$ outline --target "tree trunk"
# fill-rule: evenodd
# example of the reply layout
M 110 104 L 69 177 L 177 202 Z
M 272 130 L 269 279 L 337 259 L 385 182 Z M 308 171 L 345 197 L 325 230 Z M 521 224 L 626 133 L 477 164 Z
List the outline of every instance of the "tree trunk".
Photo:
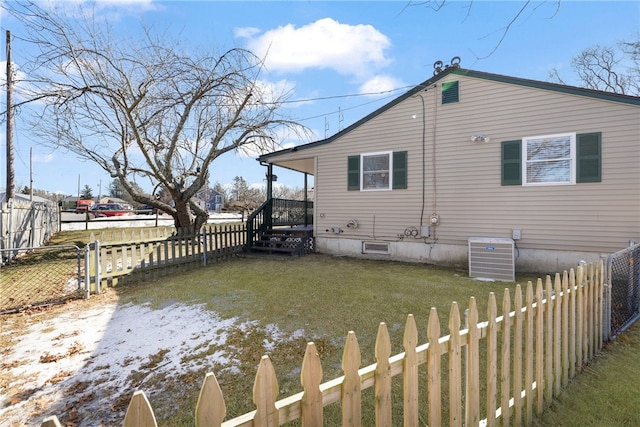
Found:
M 176 229 L 189 229 L 190 233 L 197 234 L 201 231 L 199 230 L 208 222 L 208 212 L 202 209 L 196 205 L 192 205 L 187 201 L 180 200 L 175 202 L 175 213 L 172 214 Z

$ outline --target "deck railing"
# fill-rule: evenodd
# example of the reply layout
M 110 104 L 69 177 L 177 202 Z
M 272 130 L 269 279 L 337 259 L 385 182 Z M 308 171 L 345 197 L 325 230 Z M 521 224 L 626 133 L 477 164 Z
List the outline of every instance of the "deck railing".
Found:
M 428 425 L 474 426 L 483 425 L 532 425 L 534 414 L 540 414 L 601 349 L 603 344 L 603 263 L 585 266 L 547 278 L 544 286 L 542 278 L 527 284 L 524 297 L 520 284 L 516 289 L 513 302 L 507 288 L 502 304 L 503 315 L 499 316 L 495 295 L 491 293 L 488 300 L 488 321 L 480 323 L 475 297 L 470 299 L 467 320 L 463 323 L 457 303 L 451 305 L 448 328 L 451 335 L 442 336 L 437 309 L 431 308 L 427 328 L 427 343 L 419 344 L 416 324 L 412 314 L 407 317 L 403 340 L 404 352 L 393 356 L 386 324 L 380 323 L 375 348 L 376 364 L 360 368 L 361 356 L 355 332 L 348 333 L 342 360 L 343 376 L 324 383 L 319 355 L 313 343 L 307 345 L 301 369 L 301 384 L 304 391 L 278 401 L 278 382 L 269 357 L 264 355 L 259 364 L 253 390 L 254 411 L 225 422 L 225 400 L 214 374 L 206 374 L 195 411 L 195 425 L 212 427 L 276 426 L 299 419 L 304 426 L 324 425 L 323 407 L 341 402 L 342 426 L 359 426 L 363 424 L 362 390 L 374 387 L 375 422 L 368 425 L 385 426 L 395 425 L 416 426 L 425 424 L 418 418 L 422 406 Z M 124 426 L 149 427 L 156 425 L 154 413 L 143 391 L 135 391 L 124 419 Z M 402 375 L 403 420 L 392 420 L 392 377 Z M 420 397 L 418 384 L 421 375 L 426 375 L 427 397 Z M 54 426 L 55 416 L 46 420 L 44 426 Z M 426 365 L 426 371 L 418 370 L 419 365 Z M 480 359 L 487 369 L 480 370 Z M 448 406 L 448 416 L 441 410 Z M 448 382 L 448 393 L 442 392 Z
M 313 201 L 307 201 L 293 200 L 273 198 L 266 201 L 249 216 L 247 220 L 247 250 L 251 248 L 265 230 L 273 227 L 282 226 L 309 226 L 313 224 Z

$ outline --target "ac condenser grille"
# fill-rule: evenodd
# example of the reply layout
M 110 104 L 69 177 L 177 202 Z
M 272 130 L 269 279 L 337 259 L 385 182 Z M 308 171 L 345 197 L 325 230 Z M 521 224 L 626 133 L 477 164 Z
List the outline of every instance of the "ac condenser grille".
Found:
M 514 240 L 507 238 L 470 238 L 468 242 L 469 258 L 469 277 L 484 278 L 505 281 L 515 281 Z

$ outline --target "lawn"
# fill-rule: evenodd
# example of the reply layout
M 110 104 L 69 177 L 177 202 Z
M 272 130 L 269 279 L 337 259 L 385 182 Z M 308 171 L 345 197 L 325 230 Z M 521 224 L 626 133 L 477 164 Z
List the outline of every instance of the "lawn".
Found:
M 419 343 L 426 342 L 426 326 L 431 306 L 438 310 L 443 334 L 447 333 L 448 317 L 452 301 L 458 301 L 464 311 L 471 296 L 476 296 L 481 319 L 485 321 L 488 295 L 493 291 L 500 302 L 506 286 L 514 291 L 516 284 L 480 281 L 468 278 L 465 272 L 419 264 L 360 260 L 322 255 L 311 255 L 299 258 L 284 258 L 244 257 L 220 262 L 210 267 L 160 281 L 117 288 L 121 304 L 148 304 L 159 309 L 170 304 L 204 305 L 224 318 L 236 318 L 241 322 L 254 322 L 249 330 L 234 330 L 226 350 L 234 349 L 232 355 L 238 364 L 238 372 L 215 372 L 227 400 L 228 416 L 237 416 L 252 409 L 251 391 L 258 361 L 263 354 L 270 354 L 278 378 L 281 398 L 301 391 L 299 373 L 306 342 L 313 341 L 319 349 L 325 381 L 342 375 L 341 366 L 342 350 L 348 330 L 356 332 L 362 355 L 362 367 L 375 362 L 374 347 L 379 322 L 386 322 L 392 341 L 392 354 L 402 352 L 402 337 L 407 315 L 413 314 L 419 328 Z M 164 425 L 189 425 L 200 382 L 196 380 L 183 395 L 185 411 L 166 413 L 159 404 L 154 405 Z M 282 340 L 270 345 L 269 331 L 274 327 L 293 340 Z M 329 419 L 339 422 L 339 408 L 331 408 L 325 413 Z M 216 345 L 199 353 L 198 358 L 220 350 Z M 194 376 L 202 378 L 207 368 Z M 401 417 L 398 407 L 395 417 Z
M 146 371 L 136 371 L 122 383 L 122 395 L 110 399 L 113 410 L 123 411 L 137 386 L 148 392 L 160 426 L 193 426 L 193 412 L 202 380 L 206 372 L 215 372 L 226 399 L 228 418 L 253 410 L 251 394 L 257 365 L 262 355 L 269 354 L 279 380 L 280 399 L 301 391 L 299 374 L 306 343 L 312 341 L 316 343 L 323 366 L 323 382 L 340 376 L 342 351 L 347 332 L 352 330 L 356 332 L 362 355 L 362 366 L 374 363 L 374 344 L 379 322 L 386 322 L 392 341 L 392 355 L 402 351 L 402 336 L 407 315 L 414 314 L 418 326 L 420 343 L 425 342 L 428 317 L 431 306 L 437 309 L 442 327 L 442 334 L 446 334 L 451 302 L 458 301 L 462 312 L 467 306 L 471 295 L 476 297 L 481 321 L 485 320 L 488 295 L 493 291 L 500 307 L 505 287 L 513 293 L 516 284 L 480 281 L 467 277 L 467 271 L 396 262 L 359 260 L 350 258 L 314 254 L 296 258 L 238 257 L 156 281 L 116 287 L 118 307 L 146 307 L 158 313 L 172 307 L 191 307 L 213 312 L 222 319 L 233 319 L 233 323 L 225 329 L 225 344 L 201 344 L 182 359 L 184 364 L 196 362 L 189 372 L 170 375 L 155 373 L 156 368 L 165 365 L 168 353 L 179 351 L 173 348 L 162 348 L 145 362 Z M 628 372 L 640 373 L 640 328 L 636 327 L 613 343 L 570 385 L 537 423 L 543 425 L 640 425 L 638 412 L 632 409 L 640 406 L 637 377 Z M 233 369 L 198 362 L 219 353 L 233 361 Z M 59 243 L 84 241 L 85 235 L 75 232 L 66 236 L 64 232 L 57 238 Z M 325 410 L 329 425 L 339 424 L 339 407 Z M 371 423 L 371 403 L 364 404 L 365 426 Z M 397 404 L 394 415 L 394 425 L 402 424 Z M 520 276 L 516 282 L 523 284 L 536 277 Z M 615 424 L 589 420 L 603 420 L 610 415 Z M 371 392 L 367 391 L 363 400 L 372 400 Z M 147 319 L 142 318 L 138 321 L 143 329 Z M 202 323 L 203 333 L 212 326 Z M 400 391 L 396 380 L 395 393 Z M 607 396 L 606 403 L 599 396 Z

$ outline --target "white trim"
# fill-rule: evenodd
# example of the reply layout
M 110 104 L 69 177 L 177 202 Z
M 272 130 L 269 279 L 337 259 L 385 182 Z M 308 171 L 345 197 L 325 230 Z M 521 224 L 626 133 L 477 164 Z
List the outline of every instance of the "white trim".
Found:
M 527 137 L 522 137 L 522 152 L 521 156 L 522 160 L 522 169 L 521 173 L 523 186 L 542 186 L 565 185 L 574 185 L 576 182 L 576 132 L 569 132 L 567 133 Z M 570 150 L 569 157 L 544 160 L 540 161 L 569 161 L 569 172 L 568 181 L 540 182 L 528 182 L 527 166 L 536 161 L 528 161 L 527 152 L 528 143 L 540 140 L 565 138 L 569 137 Z
M 391 191 L 393 188 L 393 151 L 382 151 L 380 152 L 364 153 L 360 154 L 360 191 Z M 380 156 L 385 154 L 388 158 L 389 164 L 388 172 L 389 176 L 388 187 L 384 188 L 364 188 L 364 157 Z

